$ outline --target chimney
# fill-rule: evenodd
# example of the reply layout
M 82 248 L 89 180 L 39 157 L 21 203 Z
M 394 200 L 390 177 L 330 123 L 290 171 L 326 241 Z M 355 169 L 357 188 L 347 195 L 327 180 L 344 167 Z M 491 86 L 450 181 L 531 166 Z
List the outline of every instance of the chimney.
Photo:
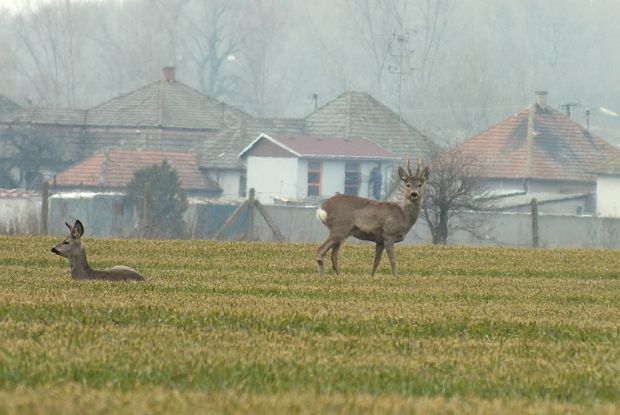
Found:
M 173 66 L 167 66 L 162 68 L 162 79 L 168 82 L 176 81 L 175 80 L 175 67 Z
M 547 106 L 547 99 L 548 91 L 535 91 L 536 97 L 536 103 L 539 107 L 544 108 Z

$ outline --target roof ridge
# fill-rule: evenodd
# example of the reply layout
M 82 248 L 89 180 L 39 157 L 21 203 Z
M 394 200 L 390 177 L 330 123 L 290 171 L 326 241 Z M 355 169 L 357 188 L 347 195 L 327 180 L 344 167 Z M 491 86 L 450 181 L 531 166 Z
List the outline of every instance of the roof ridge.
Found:
M 110 102 L 119 100 L 139 91 L 150 88 L 154 85 L 161 81 L 158 80 L 153 82 L 152 82 L 122 94 L 118 95 L 115 96 L 109 99 L 91 107 L 86 110 L 89 111 L 97 109 L 99 109 L 98 108 L 110 103 Z

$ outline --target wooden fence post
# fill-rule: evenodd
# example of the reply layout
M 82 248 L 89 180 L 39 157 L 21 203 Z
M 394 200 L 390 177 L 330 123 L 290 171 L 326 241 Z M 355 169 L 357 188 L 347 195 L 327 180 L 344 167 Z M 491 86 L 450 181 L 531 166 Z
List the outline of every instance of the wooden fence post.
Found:
M 42 235 L 48 235 L 48 225 L 49 203 L 49 182 L 45 180 L 42 184 L 42 194 L 41 217 L 41 231 L 40 229 Z
M 531 201 L 531 205 L 532 235 L 532 244 L 535 248 L 539 246 L 539 233 L 538 214 L 537 199 L 532 197 Z
M 246 228 L 244 233 L 243 240 L 254 240 L 254 228 L 255 210 L 256 212 L 255 205 L 255 189 L 251 188 L 249 192 L 249 198 L 247 206 L 248 211 L 247 214 L 247 221 Z

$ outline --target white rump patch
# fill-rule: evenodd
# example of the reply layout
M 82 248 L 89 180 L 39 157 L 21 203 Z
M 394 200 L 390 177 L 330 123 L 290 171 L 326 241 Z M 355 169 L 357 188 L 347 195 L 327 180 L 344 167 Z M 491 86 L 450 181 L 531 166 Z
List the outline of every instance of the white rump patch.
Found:
M 318 210 L 317 208 L 316 215 L 317 219 L 321 221 L 324 224 L 326 224 L 327 216 L 327 212 L 323 209 L 319 208 Z

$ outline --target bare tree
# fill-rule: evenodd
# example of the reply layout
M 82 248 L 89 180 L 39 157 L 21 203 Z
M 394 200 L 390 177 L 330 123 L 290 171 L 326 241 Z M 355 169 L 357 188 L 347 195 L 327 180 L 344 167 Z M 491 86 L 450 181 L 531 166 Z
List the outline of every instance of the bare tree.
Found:
M 60 2 L 46 2 L 42 0 L 27 0 L 22 7 L 22 13 L 17 15 L 14 26 L 17 39 L 21 46 L 22 55 L 19 61 L 20 69 L 37 95 L 38 101 L 48 105 L 78 107 L 82 102 L 82 97 L 77 87 L 82 83 L 85 71 L 81 64 L 82 54 L 84 50 L 84 7 L 77 3 L 68 1 Z
M 423 215 L 429 226 L 434 244 L 446 244 L 449 236 L 451 219 L 460 216 L 463 212 L 490 210 L 493 205 L 487 197 L 487 189 L 482 179 L 483 165 L 473 156 L 463 153 L 459 147 L 444 147 L 436 146 L 433 150 L 430 166 L 431 174 L 426 187 L 423 209 Z M 458 228 L 480 236 L 480 223 L 460 220 Z
M 275 96 L 282 88 L 281 82 L 276 75 L 276 67 L 277 55 L 281 47 L 282 31 L 286 23 L 284 17 L 286 13 L 285 3 L 277 0 L 253 0 L 248 7 L 250 12 L 245 15 L 245 24 L 251 35 L 244 41 L 242 58 L 245 69 L 245 84 L 251 93 L 246 98 L 247 103 L 254 107 L 254 113 L 260 117 L 271 115 L 276 112 L 273 108 L 268 109 L 269 105 L 275 100 Z
M 227 68 L 226 64 L 234 65 L 243 42 L 247 34 L 239 26 L 239 14 L 240 4 L 233 0 L 202 0 L 189 9 L 189 13 L 185 15 L 184 23 L 187 23 L 186 35 L 189 40 L 186 44 L 185 52 L 196 66 L 198 80 L 201 91 L 212 97 L 218 98 L 231 94 L 238 82 L 238 76 L 235 72 L 235 68 Z

